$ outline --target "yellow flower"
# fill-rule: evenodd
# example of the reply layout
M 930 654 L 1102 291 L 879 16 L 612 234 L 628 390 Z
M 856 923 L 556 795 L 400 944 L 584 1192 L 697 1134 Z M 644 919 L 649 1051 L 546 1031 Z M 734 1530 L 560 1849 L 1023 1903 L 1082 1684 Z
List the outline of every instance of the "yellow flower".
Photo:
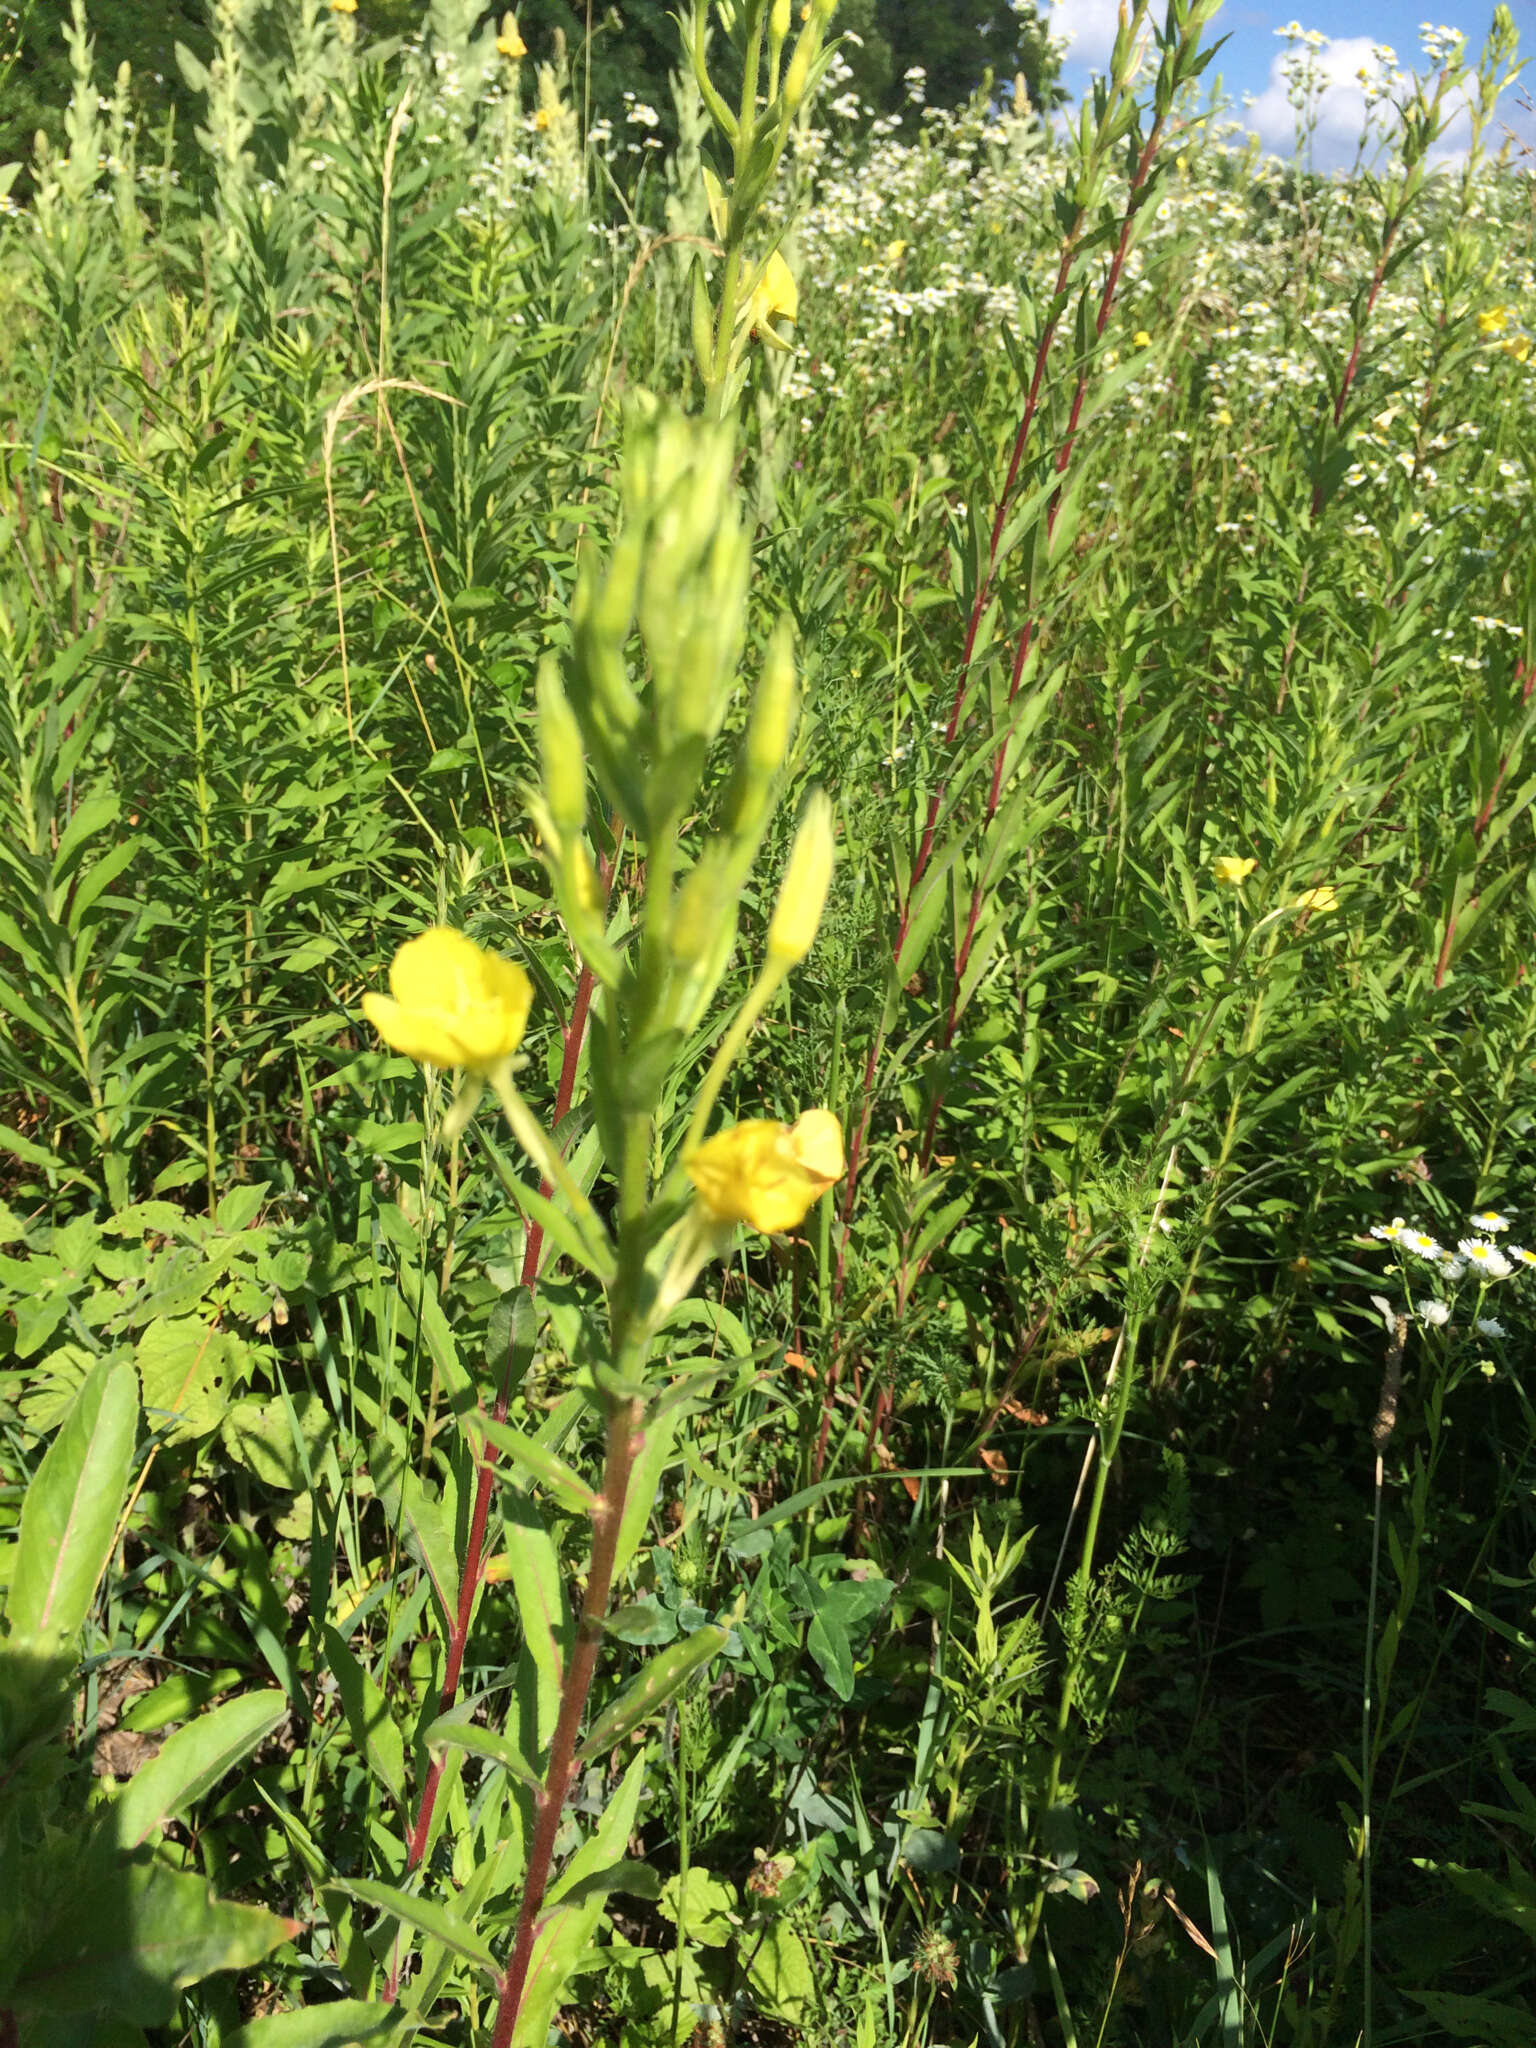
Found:
M 1333 886 L 1323 885 L 1303 891 L 1295 901 L 1294 909 L 1312 912 L 1325 912 L 1337 907 L 1337 894 Z
M 329 10 L 339 14 L 352 15 L 357 12 L 357 0 L 329 0 Z
M 886 245 L 884 253 L 886 261 L 893 265 L 899 262 L 908 246 L 906 240 L 898 238 L 891 241 Z
M 511 1059 L 523 1037 L 532 1001 L 532 984 L 522 967 L 483 949 L 459 930 L 434 926 L 401 946 L 390 968 L 390 997 L 369 993 L 363 997 L 363 1012 L 389 1046 L 407 1056 L 443 1069 L 459 1067 L 484 1078 Z
M 757 332 L 771 331 L 771 323 L 777 317 L 793 324 L 798 314 L 798 289 L 793 273 L 776 249 L 769 257 L 749 302 L 750 325 Z
M 1228 409 L 1222 408 L 1215 414 L 1216 424 L 1225 427 L 1230 427 L 1233 423 L 1233 417 Z
M 1501 306 L 1488 309 L 1478 315 L 1478 325 L 1480 333 L 1484 335 L 1499 335 L 1509 323 L 1509 309 Z
M 1152 343 L 1152 337 L 1146 329 L 1138 329 L 1133 336 L 1133 345 L 1139 349 L 1150 347 Z
M 512 61 L 521 60 L 527 53 L 526 46 L 514 28 L 511 32 L 499 35 L 496 42 L 496 48 L 499 54 Z
M 1231 855 L 1223 855 L 1215 858 L 1213 865 L 1213 874 L 1216 881 L 1223 886 L 1234 887 L 1240 886 L 1257 865 L 1256 858 Z
M 844 1176 L 845 1166 L 841 1125 L 828 1109 L 806 1111 L 792 1127 L 768 1118 L 743 1122 L 704 1142 L 686 1162 L 687 1171 L 711 1220 L 721 1224 L 744 1222 L 763 1232 L 786 1232 L 800 1224 L 816 1200 Z
M 533 115 L 533 127 L 535 131 L 542 132 L 548 129 L 551 119 L 550 110 L 541 106 Z
M 1532 348 L 1532 341 L 1530 335 L 1506 336 L 1498 345 L 1501 350 L 1523 364 L 1529 359 Z

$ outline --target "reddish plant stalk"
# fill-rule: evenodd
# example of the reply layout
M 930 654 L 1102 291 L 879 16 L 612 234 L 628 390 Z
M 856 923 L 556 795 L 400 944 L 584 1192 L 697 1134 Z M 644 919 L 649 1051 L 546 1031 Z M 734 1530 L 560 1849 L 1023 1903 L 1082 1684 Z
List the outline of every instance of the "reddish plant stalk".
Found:
M 1377 300 L 1402 216 L 1398 215 L 1388 225 L 1374 271 L 1363 314 L 1356 330 L 1333 410 L 1333 424 L 1336 429 L 1340 426 L 1351 388 L 1358 370 L 1366 330 Z M 1314 520 L 1319 516 L 1323 505 L 1321 480 L 1314 484 L 1311 509 Z
M 440 1712 L 449 1712 L 456 1698 L 468 1636 L 483 1572 L 483 1551 L 495 1478 L 496 1449 L 487 1442 L 479 1465 L 454 1627 L 449 1640 L 440 1699 Z M 583 966 L 563 1037 L 563 1054 L 552 1125 L 556 1130 L 570 1107 L 594 986 L 593 973 Z M 434 1756 L 429 1764 L 408 1848 L 407 1871 L 414 1869 L 424 1856 L 443 1767 L 442 1756 Z M 529 1222 L 521 1275 L 521 1284 L 532 1291 L 536 1284 L 544 1234 L 541 1224 Z M 493 1408 L 494 1420 L 504 1422 L 510 1404 L 511 1347 Z M 539 1189 L 545 1200 L 553 1196 L 553 1184 L 544 1179 Z M 386 1996 L 393 1997 L 399 1982 L 393 1972 Z
M 1095 339 L 1102 339 L 1110 317 L 1134 227 L 1137 199 L 1152 169 L 1162 137 L 1163 118 L 1156 119 L 1139 154 L 1129 190 L 1116 246 L 1105 278 L 1095 322 Z M 950 1049 L 958 1023 L 960 994 L 986 891 L 986 870 L 982 870 L 973 886 L 965 930 L 955 957 L 951 999 L 941 1039 L 941 1053 Z M 1089 365 L 1085 363 L 1079 370 L 1064 437 L 1053 464 L 1058 480 L 1064 477 L 1070 461 L 1089 384 Z M 1010 710 L 1016 699 L 1038 620 L 1025 619 L 1016 649 L 1007 702 Z M 995 818 L 1000 801 L 1007 754 L 1006 736 L 997 746 L 982 831 L 983 837 Z M 936 1083 L 920 1155 L 920 1170 L 926 1172 L 932 1158 L 944 1095 L 942 1083 Z M 1047 539 L 1052 539 L 1062 500 L 1060 487 L 1052 496 L 1047 512 Z
M 594 1672 L 610 1596 L 616 1553 L 633 1464 L 639 1445 L 640 1401 L 633 1400 L 617 1405 L 610 1413 L 602 1497 L 594 1512 L 593 1546 L 577 1637 L 562 1685 L 561 1702 L 542 1791 L 535 1797 L 536 1820 L 511 1957 L 501 1984 L 492 2048 L 509 2048 L 527 1982 L 539 1915 L 547 1889 L 557 1834 L 574 1764 L 580 1725 Z
M 1506 750 L 1500 759 L 1492 787 L 1472 826 L 1474 845 L 1478 845 L 1489 824 L 1510 764 L 1512 750 Z M 1437 960 L 1433 986 L 1438 990 L 1443 987 L 1449 967 L 1457 924 L 1457 915 L 1454 908 L 1447 918 L 1447 924 Z M 1522 707 L 1528 705 L 1536 685 L 1536 664 L 1527 664 L 1522 660 L 1516 667 L 1514 682 L 1521 690 Z

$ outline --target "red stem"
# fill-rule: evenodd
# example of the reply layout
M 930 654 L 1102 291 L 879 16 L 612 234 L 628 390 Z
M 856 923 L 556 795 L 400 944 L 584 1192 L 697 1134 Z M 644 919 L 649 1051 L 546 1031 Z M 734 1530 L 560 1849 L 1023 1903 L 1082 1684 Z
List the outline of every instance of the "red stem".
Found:
M 574 1764 L 578 1733 L 594 1671 L 610 1596 L 616 1552 L 633 1463 L 639 1447 L 640 1402 L 631 1401 L 616 1407 L 610 1415 L 602 1500 L 594 1511 L 594 1540 L 580 1624 L 567 1671 L 543 1789 L 536 1797 L 536 1823 L 511 1957 L 501 1984 L 492 2048 L 509 2048 L 524 1992 L 564 1804 Z

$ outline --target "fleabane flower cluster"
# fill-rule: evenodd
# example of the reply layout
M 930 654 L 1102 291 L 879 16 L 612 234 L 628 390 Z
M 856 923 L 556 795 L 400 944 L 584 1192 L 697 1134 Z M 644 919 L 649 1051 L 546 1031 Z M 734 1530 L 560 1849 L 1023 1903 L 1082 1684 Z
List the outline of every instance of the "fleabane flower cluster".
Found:
M 1434 1236 L 1406 1223 L 1402 1217 L 1371 1226 L 1370 1236 L 1393 1247 L 1403 1258 L 1423 1261 L 1443 1288 L 1453 1290 L 1466 1277 L 1475 1275 L 1478 1285 L 1478 1307 L 1487 1288 L 1525 1269 L 1536 1268 L 1536 1252 L 1512 1243 L 1502 1245 L 1494 1240 L 1511 1229 L 1510 1218 L 1489 1209 L 1468 1218 L 1467 1233 L 1451 1248 L 1443 1247 Z M 1453 1304 L 1437 1292 L 1423 1297 L 1414 1297 L 1414 1282 L 1405 1271 L 1414 1313 L 1423 1327 L 1443 1328 L 1452 1322 Z M 1507 1333 L 1495 1317 L 1476 1314 L 1471 1324 L 1482 1337 L 1501 1338 Z

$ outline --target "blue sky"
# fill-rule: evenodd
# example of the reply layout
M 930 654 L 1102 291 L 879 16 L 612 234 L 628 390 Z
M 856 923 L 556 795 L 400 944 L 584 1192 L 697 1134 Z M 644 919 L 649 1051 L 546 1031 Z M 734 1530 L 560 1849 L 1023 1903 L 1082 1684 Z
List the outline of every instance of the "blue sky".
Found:
M 1391 45 L 1403 70 L 1429 68 L 1420 46 L 1420 23 L 1427 20 L 1462 30 L 1475 53 L 1491 20 L 1492 0 L 1478 0 L 1474 8 L 1453 0 L 1439 0 L 1451 10 L 1438 16 L 1407 0 L 1322 0 L 1289 8 L 1269 8 L 1247 0 L 1226 0 L 1209 34 L 1228 37 L 1211 70 L 1221 74 L 1235 118 L 1242 118 L 1276 153 L 1291 153 L 1294 124 L 1279 66 L 1287 46 L 1275 31 L 1293 20 L 1330 38 L 1320 57 L 1333 83 L 1325 101 L 1315 152 L 1320 168 L 1351 160 L 1360 128 L 1364 101 L 1355 75 L 1362 64 L 1372 69 L 1371 45 Z M 1092 69 L 1103 68 L 1113 40 L 1119 0 L 1053 0 L 1051 11 L 1058 35 L 1070 42 L 1064 80 L 1075 93 Z M 1510 0 L 1525 54 L 1536 56 L 1536 0 Z M 1504 102 L 1505 117 L 1520 134 L 1530 135 L 1530 119 L 1518 109 L 1513 91 Z M 1243 108 L 1243 94 L 1253 95 L 1255 105 Z M 1535 65 L 1525 83 L 1536 86 Z

